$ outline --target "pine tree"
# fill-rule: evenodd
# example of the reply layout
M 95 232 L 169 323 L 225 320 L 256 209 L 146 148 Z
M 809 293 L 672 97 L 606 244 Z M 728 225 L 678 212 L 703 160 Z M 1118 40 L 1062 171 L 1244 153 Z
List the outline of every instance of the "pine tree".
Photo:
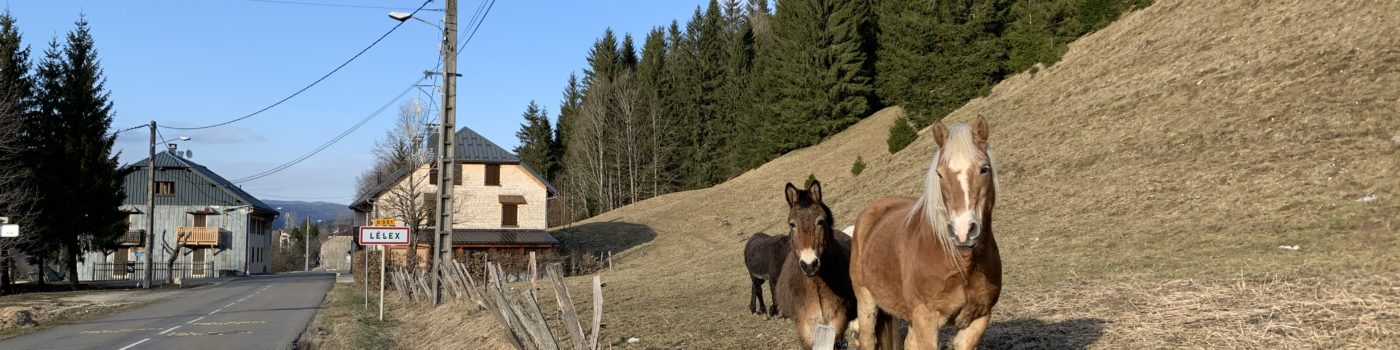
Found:
M 664 98 L 671 90 L 667 79 L 668 55 L 665 30 L 657 26 L 649 32 L 644 40 L 641 59 L 636 70 L 637 86 L 640 91 L 638 111 L 646 124 L 644 137 L 647 160 L 644 167 L 649 193 L 648 197 L 668 192 L 672 189 L 674 167 L 668 166 L 674 162 L 671 142 L 672 122 L 668 117 Z
M 83 252 L 114 248 L 126 229 L 126 213 L 118 210 L 125 197 L 123 190 L 124 173 L 112 151 L 115 135 L 110 135 L 112 111 L 90 29 L 85 19 L 79 18 L 75 29 L 69 32 L 61 52 L 55 40 L 40 65 L 40 118 L 47 127 L 40 143 L 44 149 L 40 169 L 45 175 L 38 184 L 39 190 L 47 195 L 40 201 L 41 213 L 40 225 L 46 229 L 40 254 L 51 254 L 59 250 L 72 288 L 77 289 L 77 264 Z
M 879 19 L 882 32 L 878 68 L 882 95 L 904 106 L 911 119 L 921 127 L 941 118 L 974 97 L 984 94 L 1003 76 L 1006 52 L 1001 36 L 1005 29 L 1010 0 L 977 0 L 962 2 L 926 0 L 912 0 L 904 2 L 881 1 Z
M 12 222 L 28 227 L 32 227 L 28 221 L 34 199 L 33 192 L 29 189 L 34 180 L 34 174 L 26 164 L 26 157 L 29 152 L 27 136 L 29 127 L 27 121 L 34 102 L 33 80 L 30 75 L 29 48 L 22 43 L 22 38 L 12 14 L 7 9 L 0 17 L 0 214 L 10 217 Z M 11 253 L 22 238 L 0 239 L 0 295 L 7 294 L 11 283 Z
M 622 70 L 633 69 L 638 65 L 639 60 L 632 36 L 629 33 L 624 35 L 621 45 L 618 51 L 618 57 Z
M 608 27 L 600 39 L 595 41 L 594 45 L 588 54 L 587 60 L 589 68 L 585 69 L 583 83 L 584 89 L 591 87 L 596 79 L 603 77 L 611 78 L 616 76 L 622 69 L 622 63 L 618 48 L 618 43 L 613 31 Z
M 771 65 L 765 72 L 764 82 L 771 87 L 768 99 L 777 115 L 777 120 L 769 123 L 764 135 L 775 141 L 774 155 L 816 143 L 821 138 L 834 133 L 862 118 L 878 107 L 873 88 L 873 72 L 868 69 L 872 56 L 868 51 L 872 46 L 865 41 L 875 39 L 865 36 L 872 33 L 869 26 L 872 14 L 867 0 L 832 3 L 815 0 L 786 0 L 779 3 L 773 22 L 774 48 L 766 53 L 765 64 Z
M 522 162 L 537 171 L 549 181 L 553 180 L 550 176 L 554 173 L 556 161 L 552 151 L 558 147 L 553 145 L 553 131 L 548 118 L 548 113 L 532 100 L 522 115 L 525 122 L 515 134 L 521 143 L 512 150 L 518 155 Z
M 729 49 L 726 40 L 725 24 L 717 0 L 711 0 L 699 24 L 699 31 L 696 36 L 698 49 L 699 63 L 695 68 L 700 85 L 700 104 L 698 149 L 694 156 L 699 157 L 701 166 L 697 169 L 692 185 L 698 188 L 708 187 L 718 183 L 726 178 L 726 148 L 733 133 L 730 115 L 732 111 L 726 109 L 721 90 L 728 81 L 725 64 L 728 60 Z

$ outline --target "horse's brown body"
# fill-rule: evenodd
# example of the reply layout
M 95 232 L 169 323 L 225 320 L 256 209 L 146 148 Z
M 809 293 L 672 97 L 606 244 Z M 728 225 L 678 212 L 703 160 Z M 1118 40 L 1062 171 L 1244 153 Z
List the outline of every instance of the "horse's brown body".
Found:
M 778 278 L 778 304 L 781 315 L 792 318 L 804 349 L 812 349 L 816 341 L 816 329 L 819 325 L 831 328 L 837 343 L 843 342 L 845 330 L 855 311 L 855 301 L 849 277 L 850 244 L 844 234 L 834 233 L 831 211 L 821 201 L 821 188 L 819 182 L 815 182 L 808 190 L 797 190 L 788 184 L 789 222 L 792 227 L 791 242 L 792 247 L 783 264 L 783 268 Z
M 938 349 L 938 328 L 948 323 L 958 330 L 952 345 L 956 349 L 975 349 L 989 324 L 990 314 L 998 299 L 1001 288 L 1001 264 L 998 248 L 992 233 L 992 214 L 996 196 L 995 176 L 987 136 L 987 123 L 980 116 L 971 128 L 957 126 L 953 133 L 940 122 L 931 127 L 939 150 L 927 173 L 924 197 L 884 197 L 868 205 L 857 218 L 852 246 L 850 275 L 858 306 L 859 346 L 863 349 L 894 348 L 891 316 L 911 321 L 905 347 L 912 349 Z
M 858 294 L 867 293 L 883 312 L 912 323 L 931 323 L 927 326 L 912 325 L 910 332 L 932 327 L 935 334 L 937 327 L 950 323 L 960 330 L 967 329 L 976 320 L 987 317 L 998 299 L 1001 286 L 1001 266 L 998 249 L 991 233 L 990 211 L 985 213 L 983 240 L 971 251 L 960 251 L 964 269 L 952 267 L 927 224 L 920 224 L 917 215 L 912 226 L 906 219 L 915 199 L 908 197 L 884 197 L 869 205 L 857 219 L 857 235 L 853 241 L 851 278 Z M 877 325 L 876 327 L 889 327 L 894 325 Z M 892 339 L 881 339 L 887 344 Z M 937 344 L 924 344 L 931 348 Z

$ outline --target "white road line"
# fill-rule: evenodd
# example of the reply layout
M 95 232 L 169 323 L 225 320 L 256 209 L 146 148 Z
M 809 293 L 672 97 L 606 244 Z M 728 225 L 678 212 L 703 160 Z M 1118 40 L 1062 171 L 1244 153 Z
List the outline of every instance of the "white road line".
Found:
M 209 313 L 208 315 L 212 315 L 218 312 L 223 310 L 223 308 L 219 308 L 221 309 L 218 309 Z
M 150 340 L 150 338 L 146 338 L 137 342 L 124 347 L 119 349 L 120 350 L 126 350 L 136 346 L 140 344 Z
M 163 335 L 174 330 L 179 328 L 183 326 L 176 326 L 174 327 L 173 327 L 164 331 L 158 333 L 158 334 Z
M 224 306 L 223 307 L 225 308 L 233 306 L 233 305 L 237 303 L 236 302 L 232 302 L 228 304 L 227 304 Z
M 185 324 L 190 324 L 196 322 L 205 318 L 206 317 L 202 316 L 200 317 L 189 321 Z

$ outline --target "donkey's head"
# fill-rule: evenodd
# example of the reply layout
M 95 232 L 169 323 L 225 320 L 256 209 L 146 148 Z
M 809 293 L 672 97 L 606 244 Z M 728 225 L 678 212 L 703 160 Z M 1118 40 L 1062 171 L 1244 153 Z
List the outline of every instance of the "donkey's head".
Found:
M 806 190 L 797 189 L 791 182 L 787 184 L 785 190 L 786 200 L 789 206 L 788 223 L 790 227 L 790 232 L 792 251 L 797 255 L 799 267 L 804 274 L 809 277 L 816 275 L 821 267 L 821 257 L 832 242 L 831 231 L 832 220 L 830 212 L 822 202 L 822 192 L 820 182 L 814 180 Z
M 950 127 L 938 122 L 931 126 L 931 132 L 939 150 L 926 178 L 926 186 L 922 204 L 936 232 L 946 230 L 942 235 L 958 248 L 966 249 L 975 247 L 981 237 L 983 213 L 991 209 L 992 192 L 995 185 L 995 169 L 988 145 L 989 126 L 985 120 L 979 115 L 971 126 L 959 124 Z M 942 210 L 934 210 L 940 206 Z

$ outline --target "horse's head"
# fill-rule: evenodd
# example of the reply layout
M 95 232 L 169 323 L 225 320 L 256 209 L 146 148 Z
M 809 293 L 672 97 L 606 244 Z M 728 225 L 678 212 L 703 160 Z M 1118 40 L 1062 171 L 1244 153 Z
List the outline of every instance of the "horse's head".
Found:
M 941 231 L 957 248 L 968 249 L 976 247 L 982 234 L 982 220 L 984 212 L 989 211 L 995 183 L 995 171 L 988 145 L 989 126 L 980 115 L 970 126 L 959 124 L 949 127 L 938 121 L 930 128 L 939 150 L 927 176 L 923 205 L 930 224 L 935 225 L 935 232 Z M 941 204 L 943 210 L 933 210 Z
M 797 256 L 800 269 L 808 277 L 816 275 L 821 266 L 821 257 L 831 239 L 831 231 L 832 219 L 829 211 L 822 202 L 821 182 L 814 180 L 806 190 L 797 189 L 792 183 L 786 184 L 785 195 L 789 207 L 788 222 L 790 228 L 791 246 L 792 250 Z

